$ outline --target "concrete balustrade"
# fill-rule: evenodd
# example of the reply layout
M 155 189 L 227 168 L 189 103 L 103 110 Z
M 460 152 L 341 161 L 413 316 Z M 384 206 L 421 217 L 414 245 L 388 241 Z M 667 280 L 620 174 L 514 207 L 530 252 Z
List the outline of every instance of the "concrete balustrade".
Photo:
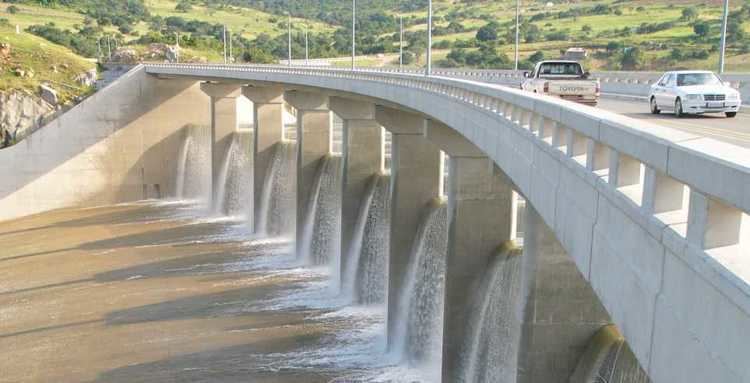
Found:
M 271 166 L 271 162 L 278 143 L 283 140 L 284 130 L 284 87 L 277 86 L 251 87 L 242 87 L 242 94 L 253 103 L 254 119 L 253 164 L 254 169 L 253 178 L 253 186 L 254 206 L 259 207 L 262 202 L 264 184 Z M 254 218 L 255 228 L 262 227 L 260 209 L 254 209 Z
M 211 129 L 211 168 L 212 172 L 211 181 L 212 189 L 211 198 L 212 204 L 218 200 L 217 196 L 218 186 L 223 157 L 232 138 L 232 134 L 237 131 L 238 127 L 237 98 L 241 96 L 243 87 L 239 84 L 225 83 L 211 83 L 207 82 L 201 84 L 201 90 L 210 97 Z
M 391 192 L 391 220 L 388 271 L 388 345 L 394 344 L 394 340 L 398 310 L 398 294 L 402 291 L 413 247 L 419 228 L 420 220 L 424 213 L 424 209 L 436 198 L 440 198 L 443 173 L 442 155 L 440 149 L 424 137 L 425 118 L 419 115 L 385 107 L 376 106 L 376 121 L 392 133 Z
M 382 128 L 375 118 L 375 105 L 371 103 L 338 97 L 330 97 L 330 109 L 343 120 L 343 159 L 341 237 L 342 262 L 341 267 L 342 272 L 347 270 L 348 256 L 357 221 L 367 187 L 373 176 L 382 171 L 384 159 L 383 147 L 384 141 Z
M 302 242 L 301 238 L 309 209 L 310 200 L 319 166 L 323 157 L 329 154 L 331 150 L 332 115 L 329 109 L 329 101 L 328 96 L 321 93 L 298 91 L 286 91 L 285 96 L 285 101 L 297 110 L 297 232 L 297 245 L 298 254 L 301 254 L 300 246 Z

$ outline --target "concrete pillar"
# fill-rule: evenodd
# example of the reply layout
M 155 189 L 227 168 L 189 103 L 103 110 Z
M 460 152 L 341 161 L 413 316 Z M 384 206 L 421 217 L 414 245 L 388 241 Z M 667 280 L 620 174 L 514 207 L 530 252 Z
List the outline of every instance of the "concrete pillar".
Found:
M 317 93 L 298 91 L 289 91 L 285 93 L 285 100 L 297 110 L 297 147 L 298 151 L 297 162 L 297 250 L 300 255 L 301 237 L 309 208 L 309 201 L 314 185 L 317 172 L 322 158 L 330 152 L 331 142 L 332 117 L 329 107 L 328 96 L 321 93 Z
M 384 127 L 392 133 L 391 208 L 391 220 L 388 280 L 388 341 L 389 347 L 394 344 L 394 340 L 398 311 L 399 297 L 405 278 L 413 245 L 425 207 L 435 198 L 440 197 L 440 186 L 442 175 L 442 158 L 439 148 L 423 136 L 425 120 L 422 116 L 384 107 L 376 106 L 376 120 Z
M 212 173 L 211 180 L 212 184 L 211 189 L 212 190 L 211 197 L 212 204 L 217 201 L 218 179 L 221 169 L 221 163 L 226 151 L 227 145 L 231 142 L 232 134 L 238 129 L 237 104 L 237 99 L 241 94 L 241 85 L 237 84 L 209 83 L 201 83 L 201 90 L 209 96 L 211 101 L 210 105 L 211 123 L 211 165 Z
M 254 207 L 260 207 L 267 173 L 270 169 L 271 163 L 276 145 L 282 141 L 284 124 L 283 118 L 284 98 L 284 91 L 282 87 L 272 86 L 270 87 L 244 87 L 242 91 L 243 95 L 253 102 L 254 116 L 254 138 L 253 149 L 254 183 L 253 187 L 254 195 Z M 261 212 L 259 208 L 255 208 L 254 214 L 255 228 L 262 227 L 259 221 Z
M 347 268 L 348 256 L 352 238 L 368 184 L 374 175 L 381 171 L 383 164 L 383 137 L 381 125 L 375 120 L 375 104 L 337 97 L 330 97 L 330 109 L 343 120 L 343 163 L 341 229 L 341 269 L 343 273 Z
M 472 310 L 470 305 L 484 273 L 489 268 L 501 245 L 511 238 L 513 216 L 513 189 L 510 181 L 481 150 L 454 130 L 440 123 L 428 121 L 425 127 L 425 136 L 449 155 L 448 207 L 449 229 L 443 326 L 443 382 L 459 381 L 461 355 L 466 338 L 471 335 L 466 333 Z
M 531 204 L 527 204 L 524 235 L 522 295 L 525 303 L 522 309 L 521 347 L 519 355 L 518 372 L 518 383 L 567 383 L 574 371 L 590 340 L 601 327 L 611 323 L 608 315 L 589 284 L 579 272 L 574 262 L 566 253 L 554 234 Z

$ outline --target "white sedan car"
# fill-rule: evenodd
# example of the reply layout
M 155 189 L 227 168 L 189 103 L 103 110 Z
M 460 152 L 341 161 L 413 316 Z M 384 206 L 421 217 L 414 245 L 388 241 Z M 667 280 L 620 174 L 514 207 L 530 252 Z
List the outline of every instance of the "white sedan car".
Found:
M 681 117 L 687 114 L 723 113 L 730 118 L 735 117 L 740 108 L 741 100 L 739 92 L 723 82 L 717 75 L 709 71 L 675 71 L 665 73 L 658 82 L 651 86 L 649 97 L 651 113 L 657 114 L 664 110 L 672 110 L 677 117 Z

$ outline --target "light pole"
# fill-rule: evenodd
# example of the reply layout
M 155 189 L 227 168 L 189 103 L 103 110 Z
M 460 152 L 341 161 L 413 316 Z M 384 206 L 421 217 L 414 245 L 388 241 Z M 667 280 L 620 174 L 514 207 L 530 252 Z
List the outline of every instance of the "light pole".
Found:
M 520 26 L 519 28 L 520 20 L 520 0 L 516 0 L 516 10 L 515 33 L 515 59 L 514 70 L 518 71 L 519 65 L 519 48 Z
M 723 74 L 725 65 L 726 43 L 726 36 L 728 20 L 729 8 L 729 0 L 724 0 L 724 5 L 721 34 L 720 52 L 719 63 L 719 74 Z
M 309 67 L 309 46 L 308 35 L 308 31 L 309 30 L 305 29 L 305 65 L 308 65 Z
M 227 34 L 226 25 L 224 25 L 223 28 L 223 52 L 224 62 L 226 65 L 227 61 Z
M 400 15 L 399 18 L 400 30 L 399 51 L 399 70 L 401 71 L 403 68 L 403 15 Z
M 356 0 L 352 0 L 352 52 L 351 65 L 351 69 L 354 70 L 356 65 Z
M 233 49 L 233 43 L 232 39 L 231 30 L 230 30 L 226 33 L 228 33 L 229 51 L 229 63 L 233 63 L 234 62 Z
M 428 34 L 427 45 L 426 70 L 425 75 L 430 77 L 432 70 L 432 59 L 431 55 L 432 43 L 432 32 L 433 20 L 432 22 L 433 15 L 432 0 L 428 0 Z
M 288 17 L 288 66 L 292 66 L 292 47 L 291 26 L 291 15 L 289 12 Z

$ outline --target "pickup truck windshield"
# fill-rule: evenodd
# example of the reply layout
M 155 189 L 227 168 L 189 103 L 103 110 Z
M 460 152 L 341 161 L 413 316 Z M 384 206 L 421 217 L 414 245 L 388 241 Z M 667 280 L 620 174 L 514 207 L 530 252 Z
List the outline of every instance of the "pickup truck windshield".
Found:
M 547 76 L 567 75 L 570 76 L 582 76 L 583 72 L 580 64 L 576 63 L 562 63 L 564 62 L 556 63 L 542 63 L 539 68 L 538 77 Z
M 678 74 L 677 79 L 677 86 L 709 85 L 718 85 L 722 84 L 720 79 L 712 73 L 687 73 L 685 74 Z

